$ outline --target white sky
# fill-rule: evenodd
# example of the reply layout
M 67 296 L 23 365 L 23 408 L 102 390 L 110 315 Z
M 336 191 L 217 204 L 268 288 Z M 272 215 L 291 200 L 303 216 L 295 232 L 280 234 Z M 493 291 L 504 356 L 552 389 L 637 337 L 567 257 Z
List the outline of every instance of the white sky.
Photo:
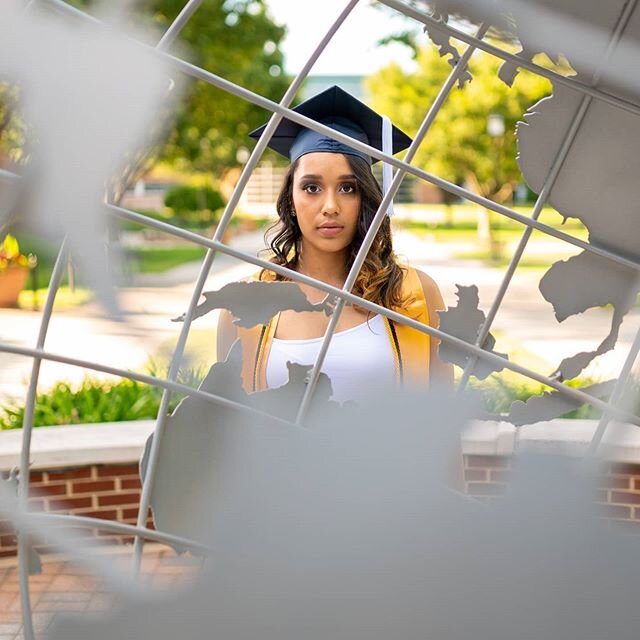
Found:
M 408 69 L 413 63 L 408 49 L 400 45 L 388 45 L 382 48 L 375 48 L 376 40 L 401 30 L 407 26 L 407 19 L 391 11 L 376 8 L 367 0 L 360 0 L 312 69 L 312 75 L 368 75 L 393 60 Z M 285 55 L 285 68 L 288 73 L 297 73 L 346 4 L 346 0 L 266 0 L 271 16 L 276 22 L 288 26 L 288 31 L 281 47 Z

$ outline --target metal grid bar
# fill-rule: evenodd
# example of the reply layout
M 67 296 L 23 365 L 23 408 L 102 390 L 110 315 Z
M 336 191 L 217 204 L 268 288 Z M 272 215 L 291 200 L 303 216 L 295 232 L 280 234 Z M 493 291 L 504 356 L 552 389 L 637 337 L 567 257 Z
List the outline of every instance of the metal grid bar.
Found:
M 584 95 L 578 107 L 564 138 L 552 163 L 531 215 L 532 219 L 538 219 L 551 191 L 585 117 L 593 99 L 590 95 Z M 475 344 L 481 347 L 488 335 L 493 322 L 530 238 L 532 233 L 532 228 L 526 228 L 521 238 L 485 320 L 479 331 Z M 600 66 L 595 72 L 592 82 L 594 86 L 598 83 L 603 69 L 620 39 L 637 4 L 638 0 L 634 0 L 627 4 L 609 41 L 606 53 Z M 477 362 L 477 357 L 472 357 L 466 365 L 458 385 L 458 391 L 464 389 Z
M 281 114 L 274 114 L 253 151 L 230 198 L 213 238 L 215 242 L 219 243 L 252 173 L 282 118 Z M 215 246 L 210 248 L 205 257 L 186 312 L 183 325 L 173 354 L 168 376 L 171 380 L 177 377 L 180 360 L 185 348 L 195 309 L 215 257 Z M 162 398 L 150 452 L 146 478 L 142 488 L 137 525 L 142 526 L 146 520 L 159 453 L 159 448 L 165 424 L 170 394 L 165 392 Z M 356 5 L 359 0 L 350 0 L 320 41 L 298 75 L 291 84 L 282 99 L 281 104 L 285 107 L 289 106 L 314 64 L 333 36 Z M 134 546 L 133 568 L 136 574 L 139 570 L 144 541 L 141 537 L 137 537 Z
M 12 172 L 0 168 L 0 177 L 1 179 L 5 179 L 9 181 L 13 181 L 17 180 L 21 178 L 21 176 Z
M 618 407 L 620 402 L 624 398 L 624 393 L 630 379 L 633 366 L 640 350 L 640 328 L 636 334 L 631 348 L 626 358 L 609 400 L 609 405 Z M 606 409 L 600 419 L 586 453 L 586 458 L 589 459 L 595 455 L 613 415 Z
M 156 530 L 115 521 L 111 521 L 98 518 L 69 514 L 41 513 L 33 513 L 28 516 L 36 525 L 59 524 L 70 524 L 86 528 L 94 528 L 114 533 L 126 535 L 138 535 L 150 540 L 172 546 L 182 547 L 200 553 L 208 553 L 213 550 L 207 546 L 182 537 Z
M 406 172 L 398 169 L 388 190 L 384 195 L 342 288 L 345 291 L 351 291 L 393 199 L 401 184 Z M 426 115 L 414 139 L 411 143 L 405 157 L 405 162 L 410 163 L 458 79 L 466 71 L 468 61 L 475 50 L 474 46 L 469 46 L 454 69 L 452 70 Z M 335 308 L 327 328 L 315 363 L 309 377 L 307 386 L 301 402 L 297 416 L 297 424 L 303 421 L 309 408 L 331 340 L 334 335 L 340 317 L 345 305 L 344 299 L 340 299 Z M 488 29 L 488 25 L 482 25 L 479 29 L 477 35 L 482 38 Z
M 29 462 L 36 395 L 42 358 L 34 357 L 32 365 L 32 371 L 25 403 L 25 411 L 22 428 L 22 442 L 19 469 L 18 500 L 19 506 L 26 511 L 28 507 L 29 479 Z M 26 640 L 34 638 L 31 610 L 29 588 L 29 569 L 28 565 L 29 545 L 28 538 L 21 529 L 17 529 L 18 549 L 18 570 L 22 616 Z M 43 350 L 49 326 L 55 299 L 63 274 L 68 254 L 66 237 L 61 244 L 50 280 L 49 287 L 42 315 L 36 346 L 37 350 Z
M 85 547 L 84 538 L 80 539 L 68 532 L 63 533 L 53 528 L 47 531 L 47 543 L 54 546 L 62 552 L 74 557 L 84 565 L 93 569 L 107 586 L 124 595 L 134 597 L 138 591 L 131 582 L 115 571 L 111 562 L 104 560 L 98 555 L 89 552 Z M 29 537 L 37 538 L 43 533 L 42 529 L 36 526 L 36 514 L 27 512 L 20 508 L 13 508 L 14 501 L 10 489 L 0 482 L 0 513 L 6 512 L 10 516 L 14 526 L 18 529 L 25 531 Z
M 173 43 L 182 29 L 201 4 L 203 0 L 188 0 L 188 1 L 173 22 L 165 32 L 156 46 L 157 50 L 167 50 Z

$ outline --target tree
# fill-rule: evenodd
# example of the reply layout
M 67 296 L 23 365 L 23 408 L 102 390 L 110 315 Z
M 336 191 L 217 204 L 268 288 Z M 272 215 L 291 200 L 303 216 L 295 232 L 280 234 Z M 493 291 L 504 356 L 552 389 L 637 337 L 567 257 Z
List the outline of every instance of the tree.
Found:
M 522 70 L 510 88 L 496 76 L 502 61 L 479 50 L 471 58 L 469 68 L 472 78 L 463 88 L 455 88 L 442 107 L 415 158 L 416 166 L 457 184 L 465 183 L 475 193 L 498 203 L 504 203 L 511 199 L 515 188 L 522 180 L 516 159 L 515 125 L 522 117 L 525 110 L 551 91 L 549 80 Z M 410 135 L 414 135 L 451 69 L 433 45 L 417 50 L 417 70 L 410 73 L 393 64 L 382 69 L 369 79 L 367 86 L 373 97 L 373 108 L 387 115 Z M 487 129 L 489 114 L 499 114 L 504 120 L 505 128 L 504 135 L 492 138 Z
M 181 169 L 209 172 L 214 180 L 220 180 L 240 166 L 237 154 L 239 148 L 248 144 L 247 133 L 264 122 L 270 115 L 262 109 L 202 81 L 188 80 L 187 95 L 177 107 L 171 100 L 161 105 L 140 146 L 129 151 L 118 173 L 112 177 L 109 187 L 109 200 L 118 203 L 127 186 L 132 184 L 158 160 L 168 160 Z M 267 12 L 265 0 L 206 0 L 196 11 L 181 32 L 172 52 L 203 68 L 275 101 L 280 100 L 289 84 L 283 70 L 283 55 L 279 47 L 286 29 L 274 23 Z M 28 133 L 16 114 L 16 89 L 3 83 L 0 87 L 0 150 L 5 149 L 18 157 Z M 153 24 L 161 33 L 169 26 L 184 6 L 186 0 L 143 0 L 130 19 L 137 24 Z M 74 5 L 86 11 L 91 9 L 89 0 L 68 0 Z
M 25 139 L 26 124 L 21 116 L 19 108 L 20 92 L 18 85 L 0 80 L 0 167 L 2 166 L 3 156 L 12 164 L 24 162 L 26 158 Z
M 279 47 L 286 29 L 273 23 L 267 12 L 265 0 L 207 0 L 197 10 L 180 34 L 180 42 L 188 46 L 181 56 L 203 68 L 275 101 L 279 102 L 289 83 L 283 71 L 283 55 Z M 192 83 L 162 153 L 162 158 L 176 163 L 180 168 L 210 172 L 219 178 L 240 165 L 237 157 L 238 149 L 248 143 L 247 133 L 267 120 L 269 114 L 260 108 L 201 81 Z M 184 0 L 146 0 L 140 10 L 153 16 L 153 23 L 165 30 L 184 5 Z

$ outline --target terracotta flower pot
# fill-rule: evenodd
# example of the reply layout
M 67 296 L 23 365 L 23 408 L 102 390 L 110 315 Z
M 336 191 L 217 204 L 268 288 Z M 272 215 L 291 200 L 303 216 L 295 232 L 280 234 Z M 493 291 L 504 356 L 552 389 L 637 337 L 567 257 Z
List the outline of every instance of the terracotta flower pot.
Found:
M 23 290 L 26 283 L 29 271 L 28 267 L 20 266 L 12 266 L 8 268 L 0 271 L 0 307 L 17 307 L 19 293 Z

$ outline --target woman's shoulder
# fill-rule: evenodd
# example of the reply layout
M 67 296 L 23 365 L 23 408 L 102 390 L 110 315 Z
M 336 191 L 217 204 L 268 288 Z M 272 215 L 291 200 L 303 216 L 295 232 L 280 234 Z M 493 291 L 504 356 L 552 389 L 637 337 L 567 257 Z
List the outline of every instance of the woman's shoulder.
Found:
M 415 269 L 416 275 L 422 287 L 430 316 L 433 316 L 435 312 L 444 310 L 446 307 L 439 286 L 431 276 L 421 270 Z
M 419 284 L 427 297 L 431 294 L 439 291 L 438 286 L 433 278 L 423 271 L 415 268 L 406 263 L 400 265 L 404 275 L 405 286 L 413 287 L 417 287 Z
M 418 269 L 414 269 L 419 280 L 426 295 L 437 292 L 439 295 L 439 288 L 437 284 L 433 278 L 425 272 Z

